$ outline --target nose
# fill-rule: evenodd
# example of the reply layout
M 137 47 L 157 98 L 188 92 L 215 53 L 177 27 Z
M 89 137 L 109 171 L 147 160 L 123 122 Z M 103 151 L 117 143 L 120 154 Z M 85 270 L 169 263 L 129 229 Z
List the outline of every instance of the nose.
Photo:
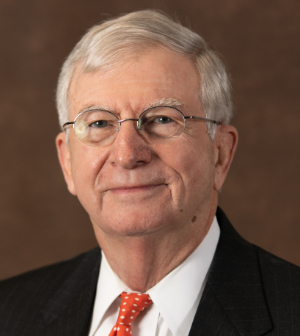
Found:
M 119 131 L 113 144 L 112 153 L 111 151 L 110 159 L 111 163 L 119 166 L 124 169 L 132 169 L 138 166 L 145 165 L 151 161 L 151 154 L 150 147 L 141 135 L 136 127 L 136 123 L 137 119 L 125 119 L 120 121 Z

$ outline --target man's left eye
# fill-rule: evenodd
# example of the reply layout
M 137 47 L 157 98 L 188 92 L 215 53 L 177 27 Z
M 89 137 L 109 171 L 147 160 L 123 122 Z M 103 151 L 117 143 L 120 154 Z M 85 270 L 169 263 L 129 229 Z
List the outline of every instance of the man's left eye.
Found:
M 173 119 L 170 118 L 165 116 L 158 116 L 160 117 L 156 117 L 153 121 L 153 122 L 163 124 L 165 124 L 173 122 Z

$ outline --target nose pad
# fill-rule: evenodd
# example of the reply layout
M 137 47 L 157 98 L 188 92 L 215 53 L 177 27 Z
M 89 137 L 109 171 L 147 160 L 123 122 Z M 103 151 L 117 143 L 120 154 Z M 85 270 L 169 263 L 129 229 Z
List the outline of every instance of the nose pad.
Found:
M 137 121 L 137 127 L 139 131 L 142 131 L 142 121 L 143 120 L 139 119 Z

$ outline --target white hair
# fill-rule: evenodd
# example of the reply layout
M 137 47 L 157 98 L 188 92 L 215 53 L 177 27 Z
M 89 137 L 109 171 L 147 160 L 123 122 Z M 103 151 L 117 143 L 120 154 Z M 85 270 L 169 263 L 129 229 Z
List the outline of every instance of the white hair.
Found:
M 91 28 L 77 44 L 64 63 L 59 78 L 56 98 L 59 120 L 61 126 L 69 120 L 69 105 L 68 94 L 73 75 L 79 64 L 81 73 L 97 71 L 108 71 L 116 68 L 120 63 L 125 61 L 136 53 L 159 47 L 165 48 L 193 61 L 200 75 L 201 86 L 199 92 L 206 118 L 217 120 L 224 124 L 228 124 L 232 116 L 232 105 L 230 91 L 230 83 L 223 63 L 220 59 L 207 45 L 201 36 L 171 19 L 167 15 L 155 10 L 142 10 L 118 17 L 104 22 Z M 216 128 L 215 124 L 207 123 L 209 135 L 213 139 Z

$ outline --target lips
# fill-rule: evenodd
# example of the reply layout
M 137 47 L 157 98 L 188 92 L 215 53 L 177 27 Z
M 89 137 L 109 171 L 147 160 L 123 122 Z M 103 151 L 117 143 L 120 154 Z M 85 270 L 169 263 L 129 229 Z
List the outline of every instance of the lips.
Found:
M 133 192 L 146 191 L 150 191 L 160 186 L 164 186 L 165 184 L 158 183 L 160 184 L 142 185 L 128 185 L 120 186 L 112 188 L 109 188 L 108 191 L 116 192 Z
M 130 192 L 136 191 L 149 190 L 164 186 L 164 187 L 168 186 L 171 181 L 169 175 L 165 172 L 158 169 L 151 169 L 146 172 L 134 171 L 125 172 L 122 170 L 117 171 L 113 174 L 99 174 L 97 182 L 99 189 L 98 189 L 100 193 L 124 191 Z

